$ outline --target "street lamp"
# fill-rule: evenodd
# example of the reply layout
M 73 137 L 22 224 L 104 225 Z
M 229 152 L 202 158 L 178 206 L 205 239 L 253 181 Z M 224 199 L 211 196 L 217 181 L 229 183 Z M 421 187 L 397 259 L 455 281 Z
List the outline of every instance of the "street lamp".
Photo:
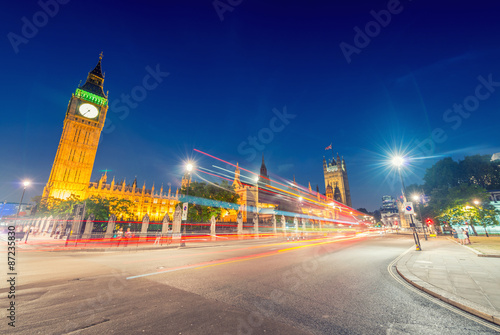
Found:
M 405 164 L 406 160 L 404 157 L 400 156 L 394 156 L 392 159 L 392 164 L 396 167 L 397 167 L 401 182 L 402 186 L 402 191 L 404 203 L 408 202 L 407 201 L 404 182 L 403 179 L 401 170 L 403 165 Z M 416 250 L 420 251 L 421 247 L 418 235 L 415 228 L 415 224 L 413 220 L 413 216 L 414 215 L 410 214 L 410 218 L 411 222 L 410 226 L 413 230 L 413 235 L 416 246 Z
M 258 196 L 259 188 L 258 184 L 260 179 L 258 175 L 256 175 L 253 179 L 255 183 L 256 191 L 254 198 L 255 206 L 255 212 L 258 213 L 258 202 L 259 204 Z
M 186 198 L 187 208 L 188 206 L 187 212 L 189 209 L 189 196 L 190 178 L 191 171 L 194 169 L 193 164 L 189 163 L 185 165 L 185 167 L 188 176 L 187 180 L 186 193 Z M 188 219 L 186 214 L 186 223 L 184 224 L 183 231 L 182 235 L 181 242 L 180 246 L 183 247 L 185 246 L 185 242 L 184 239 L 186 235 L 186 224 Z
M 26 180 L 23 183 L 23 190 L 21 198 L 19 203 L 18 210 L 16 216 L 16 226 L 19 220 L 19 215 L 21 207 L 25 192 L 26 188 L 30 185 L 30 182 Z M 29 235 L 29 231 L 28 229 L 28 233 Z
M 259 184 L 258 186 L 259 180 L 259 175 L 255 175 L 253 179 L 255 183 L 255 191 L 254 200 L 255 204 L 254 215 L 252 218 L 253 228 L 255 234 L 255 238 L 259 239 L 259 221 L 258 223 L 259 218 L 258 215 L 259 211 L 258 207 L 259 201 Z M 247 211 L 247 222 L 248 220 L 248 209 Z
M 23 184 L 24 188 L 23 186 L 23 191 L 21 199 L 19 203 L 18 210 L 16 216 L 17 218 L 19 215 L 19 214 L 21 206 L 24 196 L 26 188 L 30 185 L 30 181 L 24 181 Z
M 421 208 L 420 204 L 421 196 L 417 194 L 414 194 L 412 197 L 414 201 L 418 202 L 418 207 L 419 215 L 422 226 L 422 228 L 424 235 L 425 240 L 427 240 L 426 228 L 427 228 L 425 224 L 424 223 L 423 218 L 421 212 Z

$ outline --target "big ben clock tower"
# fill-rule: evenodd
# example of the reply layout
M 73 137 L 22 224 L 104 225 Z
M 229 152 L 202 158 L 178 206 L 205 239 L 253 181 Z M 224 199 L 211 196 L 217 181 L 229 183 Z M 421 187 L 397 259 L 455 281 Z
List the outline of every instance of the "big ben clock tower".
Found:
M 98 62 L 89 74 L 85 83 L 76 89 L 69 102 L 65 118 L 61 137 L 48 182 L 44 189 L 43 198 L 53 197 L 66 200 L 72 193 L 84 200 L 88 189 L 95 158 L 100 136 L 105 121 L 108 104 L 107 96 L 103 89 L 104 76 L 101 69 L 102 52 Z

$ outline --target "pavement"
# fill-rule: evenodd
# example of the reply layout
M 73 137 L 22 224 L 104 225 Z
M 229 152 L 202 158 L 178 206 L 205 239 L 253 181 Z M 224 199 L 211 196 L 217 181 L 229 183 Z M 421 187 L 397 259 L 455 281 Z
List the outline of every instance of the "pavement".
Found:
M 422 251 L 412 250 L 403 255 L 396 264 L 397 271 L 407 282 L 435 297 L 452 305 L 489 321 L 500 325 L 500 258 L 488 257 L 466 246 L 461 245 L 448 237 L 429 238 L 427 242 L 421 237 Z

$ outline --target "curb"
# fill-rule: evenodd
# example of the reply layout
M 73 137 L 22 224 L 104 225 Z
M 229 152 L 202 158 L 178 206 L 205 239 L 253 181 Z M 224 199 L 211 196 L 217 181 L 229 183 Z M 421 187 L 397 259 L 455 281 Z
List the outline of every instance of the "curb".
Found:
M 500 325 L 500 313 L 490 308 L 485 307 L 437 287 L 413 275 L 410 270 L 407 269 L 406 265 L 406 261 L 410 253 L 409 253 L 397 262 L 396 266 L 396 270 L 403 279 L 415 287 L 451 305 L 495 324 Z
M 500 255 L 494 254 L 485 254 L 475 249 L 474 248 L 459 244 L 459 243 L 452 239 L 448 237 L 447 239 L 455 243 L 460 245 L 465 248 L 466 248 L 471 251 L 477 254 L 478 257 L 487 257 L 496 258 L 500 258 Z

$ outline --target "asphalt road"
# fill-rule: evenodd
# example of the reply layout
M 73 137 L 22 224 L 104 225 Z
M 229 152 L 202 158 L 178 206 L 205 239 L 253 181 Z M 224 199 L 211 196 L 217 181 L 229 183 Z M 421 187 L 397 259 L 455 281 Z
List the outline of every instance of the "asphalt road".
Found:
M 371 236 L 356 239 L 344 238 L 311 240 L 302 242 L 285 242 L 281 240 L 259 240 L 187 246 L 189 247 L 135 252 L 22 252 L 17 255 L 18 276 L 16 284 L 16 328 L 7 327 L 6 306 L 2 306 L 0 333 L 43 334 L 270 334 L 495 334 L 493 330 L 440 306 L 402 285 L 391 276 L 389 264 L 412 245 L 412 238 L 397 236 L 385 237 Z M 6 304 L 7 289 L 3 285 L 0 291 L 1 300 Z

